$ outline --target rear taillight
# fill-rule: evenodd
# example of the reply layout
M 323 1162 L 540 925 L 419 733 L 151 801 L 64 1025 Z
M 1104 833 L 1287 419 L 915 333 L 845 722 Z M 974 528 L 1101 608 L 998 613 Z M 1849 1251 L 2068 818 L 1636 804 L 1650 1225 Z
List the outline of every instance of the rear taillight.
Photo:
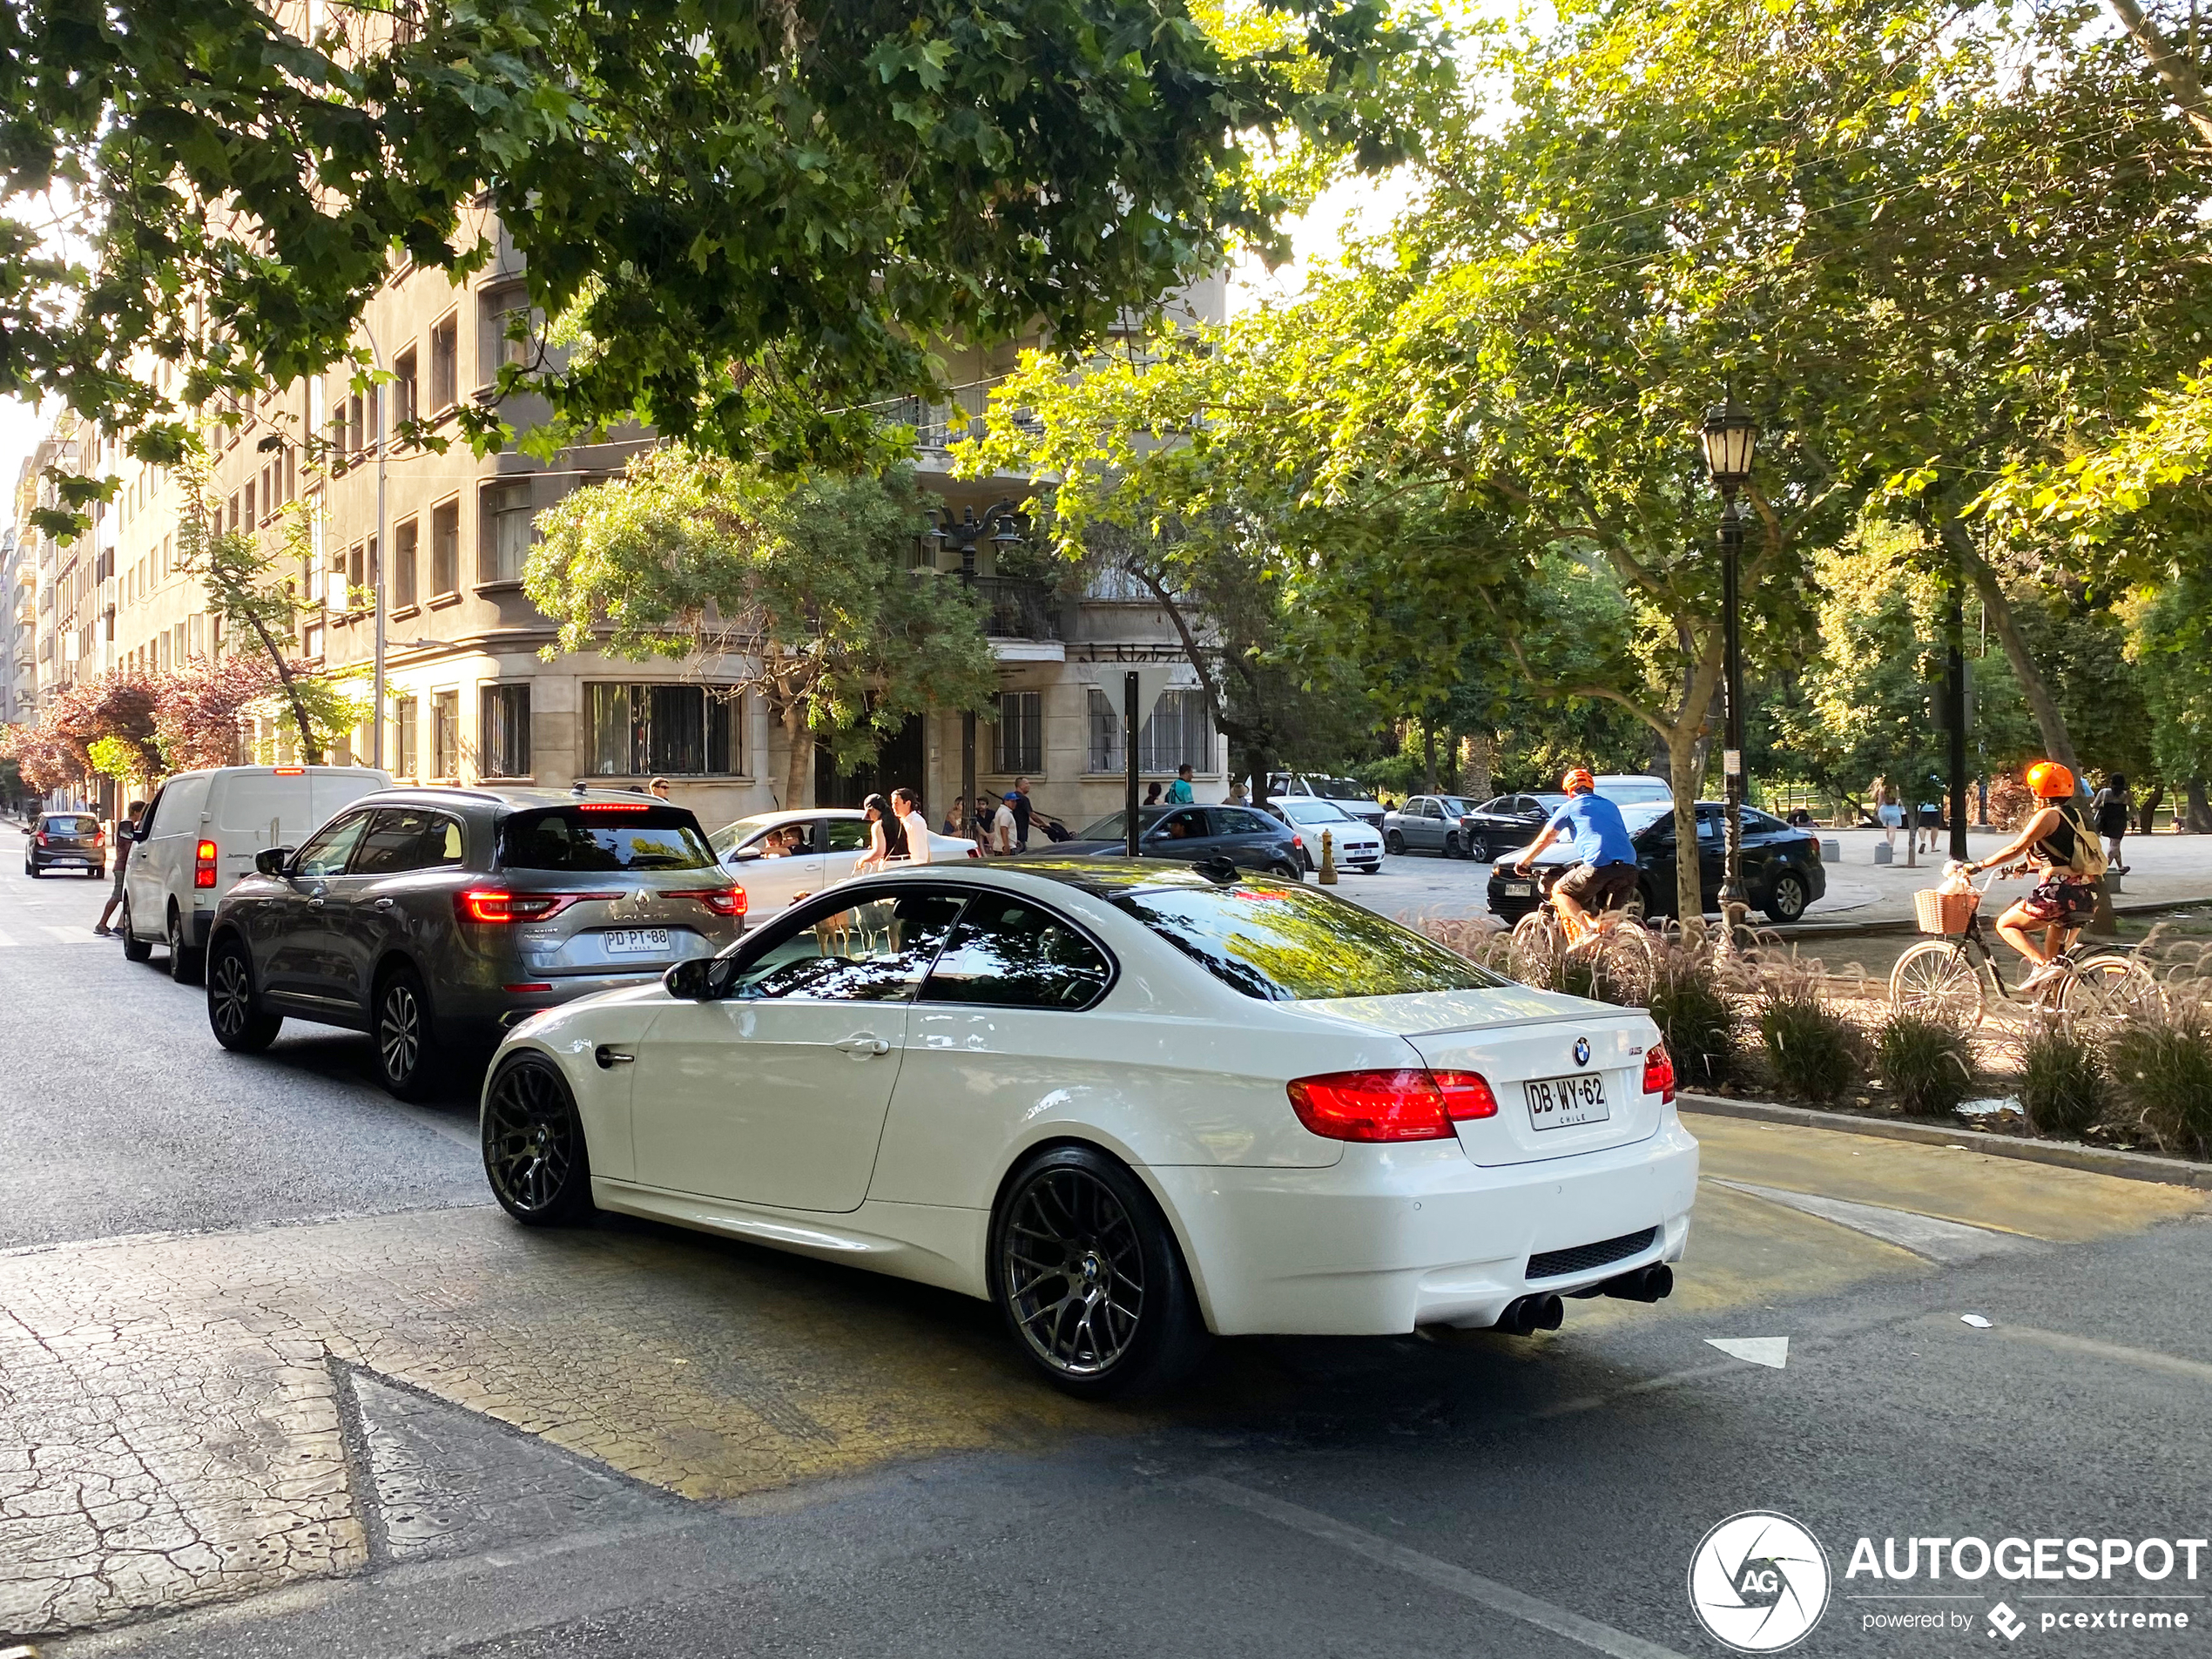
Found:
M 218 851 L 216 843 L 204 840 L 198 842 L 195 852 L 194 887 L 199 889 L 212 889 L 217 886 L 217 870 Z
M 980 859 L 983 856 L 981 847 L 971 844 L 967 850 L 966 856 L 969 859 Z
M 1294 833 L 1291 837 L 1293 847 L 1303 852 L 1303 842 L 1301 838 Z
M 663 896 L 672 899 L 692 899 L 699 902 L 714 915 L 725 917 L 743 916 L 747 911 L 747 897 L 742 886 L 734 883 L 726 887 L 670 892 Z
M 1676 1074 L 1670 1056 L 1662 1044 L 1656 1044 L 1647 1050 L 1644 1060 L 1642 1091 L 1646 1095 L 1661 1094 L 1663 1103 L 1672 1103 L 1676 1089 Z
M 97 848 L 105 846 L 105 833 L 96 831 L 91 839 L 91 845 Z
M 42 829 L 36 833 L 34 837 L 35 844 L 40 846 L 44 846 L 50 844 L 47 833 Z
M 1399 1142 L 1451 1138 L 1456 1122 L 1495 1116 L 1498 1104 L 1486 1079 L 1474 1073 L 1407 1069 L 1348 1071 L 1295 1080 L 1287 1085 L 1288 1096 L 1302 1124 L 1324 1138 L 1359 1142 Z
M 549 920 L 577 903 L 593 900 L 614 900 L 623 896 L 618 893 L 545 894 L 519 894 L 502 889 L 467 889 L 455 894 L 456 910 L 462 921 L 478 923 L 502 924 Z

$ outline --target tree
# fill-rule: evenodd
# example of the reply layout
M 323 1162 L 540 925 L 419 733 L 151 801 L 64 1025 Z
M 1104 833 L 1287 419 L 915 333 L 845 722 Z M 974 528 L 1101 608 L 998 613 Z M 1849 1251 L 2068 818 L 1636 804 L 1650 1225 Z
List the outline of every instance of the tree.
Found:
M 1350 148 L 1376 166 L 1399 153 L 1381 76 L 1404 58 L 1438 63 L 1434 43 L 1368 0 L 1270 0 L 1262 29 L 1167 0 L 651 1 L 610 7 L 575 0 L 410 0 L 402 6 L 330 7 L 312 38 L 290 31 L 301 10 L 250 0 L 24 0 L 0 13 L 0 120 L 10 207 L 31 199 L 90 249 L 79 258 L 21 214 L 0 219 L 0 394 L 64 395 L 84 415 L 129 431 L 138 459 L 173 465 L 200 406 L 314 374 L 349 355 L 352 327 L 398 254 L 460 278 L 492 257 L 481 207 L 525 261 L 532 303 L 546 316 L 578 311 L 602 348 L 571 360 L 540 349 L 502 370 L 502 393 L 529 385 L 550 401 L 557 430 L 637 419 L 720 451 L 792 462 L 868 449 L 878 439 L 868 401 L 938 388 L 934 340 L 991 342 L 1042 325 L 1069 341 L 1096 337 L 1124 311 L 1217 267 L 1238 242 L 1274 248 L 1280 195 L 1255 158 L 1271 140 Z M 497 408 L 464 404 L 458 427 L 479 445 L 499 441 Z M 80 509 L 103 486 L 75 480 L 65 507 Z M 178 372 L 150 375 L 145 353 Z
M 2212 572 L 2199 560 L 2170 585 L 2139 595 L 2126 609 L 2129 631 L 2128 655 L 2141 674 L 2152 721 L 2152 739 L 2160 772 L 2184 792 L 2186 806 L 2177 814 L 2194 832 L 2212 833 L 2212 807 L 2206 799 L 2206 780 L 2212 778 Z
M 773 474 L 673 445 L 637 456 L 619 480 L 577 490 L 540 517 L 543 536 L 524 569 L 525 590 L 558 627 L 561 651 L 600 650 L 636 661 L 656 657 L 737 669 L 736 685 L 760 693 L 787 744 L 782 802 L 812 804 L 816 739 L 826 741 L 841 766 L 873 757 L 880 738 L 926 708 L 982 711 L 998 682 L 980 607 L 957 578 L 910 570 L 915 539 L 928 525 L 909 469 L 874 475 Z

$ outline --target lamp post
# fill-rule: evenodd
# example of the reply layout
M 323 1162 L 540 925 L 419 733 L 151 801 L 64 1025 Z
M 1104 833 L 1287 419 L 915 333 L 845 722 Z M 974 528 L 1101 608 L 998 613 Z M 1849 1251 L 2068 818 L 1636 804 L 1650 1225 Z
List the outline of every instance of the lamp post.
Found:
M 389 394 L 381 347 L 365 319 L 360 326 L 372 349 L 373 363 L 378 375 L 374 402 L 377 421 L 376 449 L 377 471 L 375 552 L 368 574 L 374 597 L 374 660 L 372 700 L 372 765 L 380 771 L 384 767 L 388 610 L 387 590 L 381 577 L 382 562 L 387 551 L 386 496 L 386 471 L 390 424 Z
M 1743 529 L 1737 497 L 1750 475 L 1758 434 L 1750 415 L 1736 405 L 1731 396 L 1725 404 L 1709 410 L 1701 434 L 1706 463 L 1724 502 L 1719 537 L 1723 564 L 1725 826 L 1725 862 L 1720 903 L 1727 938 L 1731 940 L 1748 907 L 1742 871 L 1743 730 L 1739 582 Z

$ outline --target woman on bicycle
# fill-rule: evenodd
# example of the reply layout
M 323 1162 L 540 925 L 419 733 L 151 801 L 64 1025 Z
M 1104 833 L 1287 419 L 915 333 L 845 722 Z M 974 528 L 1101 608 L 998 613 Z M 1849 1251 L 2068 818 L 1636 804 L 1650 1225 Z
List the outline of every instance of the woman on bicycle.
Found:
M 1595 779 L 1588 770 L 1577 767 L 1565 773 L 1561 785 L 1568 798 L 1514 867 L 1515 873 L 1527 874 L 1531 862 L 1561 835 L 1571 835 L 1578 865 L 1553 887 L 1551 895 L 1572 940 L 1585 936 L 1594 925 L 1593 914 L 1624 908 L 1637 889 L 1636 853 L 1617 805 L 1595 793 Z
M 2093 830 L 2074 799 L 2076 782 L 2068 768 L 2047 760 L 2033 764 L 2027 772 L 2027 785 L 2042 803 L 2011 844 L 1986 860 L 1969 862 L 1964 867 L 1968 874 L 2026 857 L 2041 876 L 2034 889 L 2007 909 L 1996 923 L 1996 931 L 2034 968 L 2020 988 L 2030 990 L 2063 971 L 2068 963 L 2065 952 L 2094 913 L 2099 881 L 2107 865 Z

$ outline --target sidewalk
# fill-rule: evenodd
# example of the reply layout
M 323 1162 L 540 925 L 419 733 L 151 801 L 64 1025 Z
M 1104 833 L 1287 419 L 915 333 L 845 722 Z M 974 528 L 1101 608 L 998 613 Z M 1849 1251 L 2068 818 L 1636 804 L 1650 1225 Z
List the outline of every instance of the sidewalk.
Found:
M 1913 916 L 1913 893 L 1936 885 L 1947 854 L 1948 835 L 1941 835 L 1936 854 L 1923 854 L 1917 869 L 1905 864 L 1905 836 L 1899 832 L 1895 862 L 1885 867 L 1874 864 L 1875 849 L 1884 844 L 1879 830 L 1817 831 L 1824 841 L 1838 842 L 1840 856 L 1827 860 L 1828 893 L 1806 913 L 1806 924 L 1910 922 Z M 2122 850 L 2129 872 L 2116 880 L 2112 894 L 2116 905 L 2212 900 L 2212 836 L 2162 834 L 2154 837 L 2128 837 Z M 2027 879 L 2000 880 L 1993 884 L 1986 907 L 1992 914 L 2033 886 Z M 1998 832 L 1968 832 L 1969 858 L 1985 859 L 2007 845 L 2011 838 Z

